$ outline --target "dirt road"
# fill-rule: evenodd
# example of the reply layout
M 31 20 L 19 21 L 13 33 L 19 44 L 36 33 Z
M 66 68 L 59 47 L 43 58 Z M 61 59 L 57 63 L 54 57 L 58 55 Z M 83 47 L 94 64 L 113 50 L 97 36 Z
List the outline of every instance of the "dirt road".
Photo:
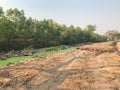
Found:
M 120 88 L 120 53 L 116 48 L 116 44 L 113 42 L 109 42 L 105 43 L 99 43 L 88 45 L 77 47 L 77 49 L 71 51 L 59 53 L 41 57 L 33 58 L 32 59 L 21 62 L 15 64 L 11 64 L 5 67 L 0 68 L 0 90 L 119 90 Z

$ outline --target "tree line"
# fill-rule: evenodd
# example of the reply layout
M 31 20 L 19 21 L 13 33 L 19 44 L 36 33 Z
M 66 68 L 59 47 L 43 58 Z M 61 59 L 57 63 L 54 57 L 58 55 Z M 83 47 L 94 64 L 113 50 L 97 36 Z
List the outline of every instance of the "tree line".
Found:
M 0 51 L 6 51 L 14 49 L 17 50 L 23 49 L 29 47 L 35 48 L 39 48 L 51 46 L 60 45 L 65 44 L 66 45 L 82 43 L 91 42 L 99 42 L 106 41 L 106 37 L 102 35 L 95 33 L 96 27 L 95 25 L 87 25 L 83 30 L 82 28 L 73 26 L 74 25 L 68 26 L 62 23 L 62 25 L 55 22 L 51 19 L 36 20 L 30 17 L 28 19 L 25 15 L 23 10 L 18 10 L 17 8 L 13 9 L 12 8 L 5 11 L 4 11 L 2 7 L 0 7 Z
M 107 40 L 111 41 L 116 40 L 120 40 L 120 32 L 116 30 L 108 30 L 105 34 L 105 35 L 107 38 Z

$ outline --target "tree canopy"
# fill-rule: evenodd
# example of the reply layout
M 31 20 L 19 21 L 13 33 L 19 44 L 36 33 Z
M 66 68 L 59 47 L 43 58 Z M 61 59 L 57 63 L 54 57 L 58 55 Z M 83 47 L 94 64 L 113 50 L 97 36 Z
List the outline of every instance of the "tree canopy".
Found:
M 51 19 L 47 19 L 39 20 L 34 19 L 31 17 L 27 18 L 25 15 L 23 10 L 18 10 L 17 8 L 13 9 L 8 9 L 7 11 L 3 11 L 3 9 L 4 8 L 0 7 L 0 51 L 5 51 L 14 49 L 18 50 L 19 49 L 23 49 L 30 46 L 34 48 L 38 48 L 51 46 L 65 44 L 74 44 L 90 42 L 98 42 L 105 41 L 105 37 L 94 32 L 96 30 L 96 26 L 94 25 L 87 25 L 86 28 L 82 29 L 83 28 L 72 26 L 74 25 L 68 26 L 64 24 L 62 25 L 55 22 Z
M 116 40 L 120 39 L 120 32 L 116 30 L 108 30 L 105 34 L 106 38 L 109 40 Z

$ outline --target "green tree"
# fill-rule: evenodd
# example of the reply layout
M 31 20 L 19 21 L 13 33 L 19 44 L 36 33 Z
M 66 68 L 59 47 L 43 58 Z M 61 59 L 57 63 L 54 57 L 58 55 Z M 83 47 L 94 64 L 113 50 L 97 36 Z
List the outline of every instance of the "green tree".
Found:
M 96 25 L 87 25 L 85 29 L 86 31 L 91 32 L 95 31 L 96 29 Z
M 105 35 L 107 38 L 107 40 L 116 40 L 120 39 L 120 32 L 116 30 L 108 30 L 105 34 Z
M 15 35 L 14 36 L 15 32 L 15 28 L 13 24 L 13 22 L 12 22 L 5 17 L 1 17 L 3 18 L 0 18 L 0 37 L 1 39 L 5 39 L 9 40 L 13 39 Z
M 24 31 L 25 30 L 25 26 L 26 18 L 24 14 L 24 11 L 23 10 L 19 11 L 16 7 L 15 9 L 11 9 L 7 10 L 6 15 L 8 19 L 9 20 L 13 22 L 14 22 L 15 28 L 16 26 L 16 31 Z
M 0 16 L 1 18 L 4 14 L 4 12 L 2 7 L 0 7 Z

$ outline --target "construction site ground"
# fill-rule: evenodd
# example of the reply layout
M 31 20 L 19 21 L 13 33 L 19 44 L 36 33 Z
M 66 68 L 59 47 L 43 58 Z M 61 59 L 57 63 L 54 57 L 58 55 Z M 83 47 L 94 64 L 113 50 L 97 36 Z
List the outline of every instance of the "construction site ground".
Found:
M 70 51 L 58 53 L 40 57 L 32 58 L 31 59 L 20 62 L 14 63 L 15 64 L 10 64 L 0 68 L 0 90 L 120 90 L 120 56 L 119 47 L 116 46 L 116 42 L 106 42 L 102 43 L 98 43 L 87 45 L 81 46 L 77 46 L 76 49 Z

